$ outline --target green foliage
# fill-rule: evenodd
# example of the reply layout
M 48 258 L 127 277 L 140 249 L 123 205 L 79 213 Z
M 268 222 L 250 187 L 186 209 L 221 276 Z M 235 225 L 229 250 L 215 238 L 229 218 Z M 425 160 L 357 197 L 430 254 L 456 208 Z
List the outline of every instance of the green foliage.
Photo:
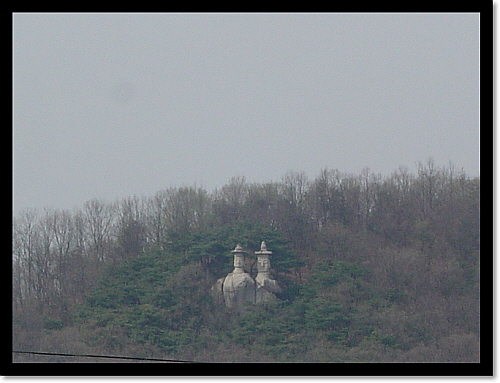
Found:
M 107 270 L 101 283 L 92 293 L 81 311 L 80 320 L 85 326 L 98 330 L 101 339 L 109 335 L 106 344 L 113 345 L 114 333 L 121 331 L 129 341 L 158 346 L 166 352 L 175 352 L 196 343 L 209 324 L 214 305 L 208 291 L 217 278 L 232 270 L 232 257 L 230 251 L 237 242 L 250 249 L 259 249 L 262 238 L 266 240 L 273 253 L 272 261 L 278 271 L 287 272 L 289 267 L 300 265 L 277 232 L 254 225 L 236 225 L 210 228 L 202 231 L 181 234 L 172 231 L 169 238 L 171 245 L 164 251 L 154 251 L 135 258 L 130 258 Z M 245 331 L 255 326 L 245 326 L 251 321 L 250 317 L 241 322 L 228 336 L 237 341 L 244 339 L 248 343 L 250 338 Z M 255 329 L 261 328 L 265 338 L 263 342 L 270 347 L 272 337 L 276 338 L 276 331 L 272 331 L 263 323 Z M 218 324 L 216 319 L 208 338 L 219 338 L 225 335 L 216 328 L 228 328 Z M 280 322 L 275 322 L 270 328 L 278 327 Z
M 215 226 L 202 231 L 189 234 L 182 238 L 176 233 L 170 233 L 171 242 L 184 242 L 184 247 L 176 247 L 177 252 L 183 249 L 187 262 L 193 262 L 200 261 L 207 264 L 210 271 L 216 276 L 220 277 L 225 275 L 232 270 L 232 256 L 230 252 L 239 242 L 244 248 L 256 250 L 260 248 L 261 241 L 265 240 L 269 248 L 273 250 L 272 259 L 272 266 L 274 271 L 279 272 L 285 272 L 292 268 L 302 267 L 304 263 L 298 259 L 279 233 L 271 228 L 262 225 L 243 222 L 239 222 L 231 225 Z
M 368 275 L 368 271 L 359 265 L 350 263 L 345 261 L 336 261 L 329 259 L 316 264 L 313 276 L 311 277 L 312 281 L 311 282 L 315 284 L 317 289 L 320 288 L 327 288 L 330 286 L 334 286 L 342 280 L 347 280 L 353 283 L 357 278 L 361 278 Z
M 59 330 L 63 328 L 64 326 L 64 321 L 60 320 L 61 319 L 45 318 L 43 322 L 43 326 L 45 329 L 52 330 Z

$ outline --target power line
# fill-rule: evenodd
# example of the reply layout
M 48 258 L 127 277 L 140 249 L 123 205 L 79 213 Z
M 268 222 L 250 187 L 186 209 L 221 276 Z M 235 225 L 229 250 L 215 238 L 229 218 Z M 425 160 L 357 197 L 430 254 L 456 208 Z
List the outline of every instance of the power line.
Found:
M 16 350 L 11 353 L 22 354 L 26 354 L 48 356 L 75 357 L 93 358 L 116 359 L 131 360 L 154 361 L 159 362 L 182 363 L 201 363 L 199 362 L 185 360 L 153 358 L 137 357 L 118 356 L 104 355 L 80 354 L 58 353 L 46 352 L 24 351 L 18 351 Z

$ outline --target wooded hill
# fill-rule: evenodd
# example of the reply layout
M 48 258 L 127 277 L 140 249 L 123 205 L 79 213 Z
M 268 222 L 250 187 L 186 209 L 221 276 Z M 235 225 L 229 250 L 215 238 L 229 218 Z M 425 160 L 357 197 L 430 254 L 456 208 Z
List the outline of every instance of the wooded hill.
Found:
M 287 173 L 280 182 L 250 184 L 242 177 L 232 178 L 228 184 L 211 193 L 200 187 L 178 187 L 160 191 L 152 197 L 132 197 L 113 203 L 96 200 L 88 201 L 81 210 L 26 210 L 13 219 L 13 349 L 20 350 L 174 358 L 213 362 L 378 362 L 477 362 L 479 358 L 479 178 L 470 178 L 452 166 L 438 167 L 430 160 L 418 166 L 417 175 L 402 167 L 385 178 L 364 169 L 359 176 L 326 169 L 311 181 L 303 173 Z M 271 258 L 273 276 L 283 289 L 277 303 L 252 306 L 240 314 L 218 305 L 208 293 L 213 283 L 233 269 L 231 251 L 237 243 L 256 251 L 263 239 L 273 254 Z M 55 357 L 16 355 L 14 361 L 74 361 Z

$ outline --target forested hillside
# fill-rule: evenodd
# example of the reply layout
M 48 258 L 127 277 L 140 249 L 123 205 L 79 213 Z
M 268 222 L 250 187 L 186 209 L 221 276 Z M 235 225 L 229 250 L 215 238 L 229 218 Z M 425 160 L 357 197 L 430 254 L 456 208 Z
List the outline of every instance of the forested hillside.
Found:
M 89 200 L 81 210 L 25 210 L 13 219 L 13 349 L 20 350 L 174 358 L 214 362 L 479 362 L 479 178 L 471 178 L 452 166 L 438 167 L 431 160 L 419 164 L 416 175 L 402 167 L 387 177 L 365 170 L 357 175 L 326 169 L 310 180 L 305 174 L 289 172 L 279 182 L 248 183 L 240 176 L 211 193 L 201 187 L 176 187 L 160 191 L 153 196 L 132 197 L 116 202 Z M 239 313 L 219 305 L 209 293 L 211 286 L 233 269 L 231 251 L 237 243 L 255 251 L 264 239 L 270 250 L 273 276 L 283 289 L 277 302 L 250 307 Z M 15 361 L 76 361 L 44 356 L 15 355 Z

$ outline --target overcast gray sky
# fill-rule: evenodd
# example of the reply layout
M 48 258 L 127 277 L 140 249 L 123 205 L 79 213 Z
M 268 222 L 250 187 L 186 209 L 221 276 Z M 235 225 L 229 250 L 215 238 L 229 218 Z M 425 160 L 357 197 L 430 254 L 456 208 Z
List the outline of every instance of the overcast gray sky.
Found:
M 415 172 L 417 162 L 432 157 L 437 165 L 444 166 L 451 162 L 471 176 L 479 175 L 479 14 L 13 14 L 13 175 L 14 213 L 29 207 L 80 208 L 87 199 L 100 198 L 110 201 L 133 195 L 151 195 L 168 186 L 199 185 L 211 190 L 224 185 L 233 176 L 245 176 L 249 182 L 279 181 L 288 170 L 303 171 L 312 179 L 325 167 L 357 174 L 365 167 L 388 176 L 402 164 Z

